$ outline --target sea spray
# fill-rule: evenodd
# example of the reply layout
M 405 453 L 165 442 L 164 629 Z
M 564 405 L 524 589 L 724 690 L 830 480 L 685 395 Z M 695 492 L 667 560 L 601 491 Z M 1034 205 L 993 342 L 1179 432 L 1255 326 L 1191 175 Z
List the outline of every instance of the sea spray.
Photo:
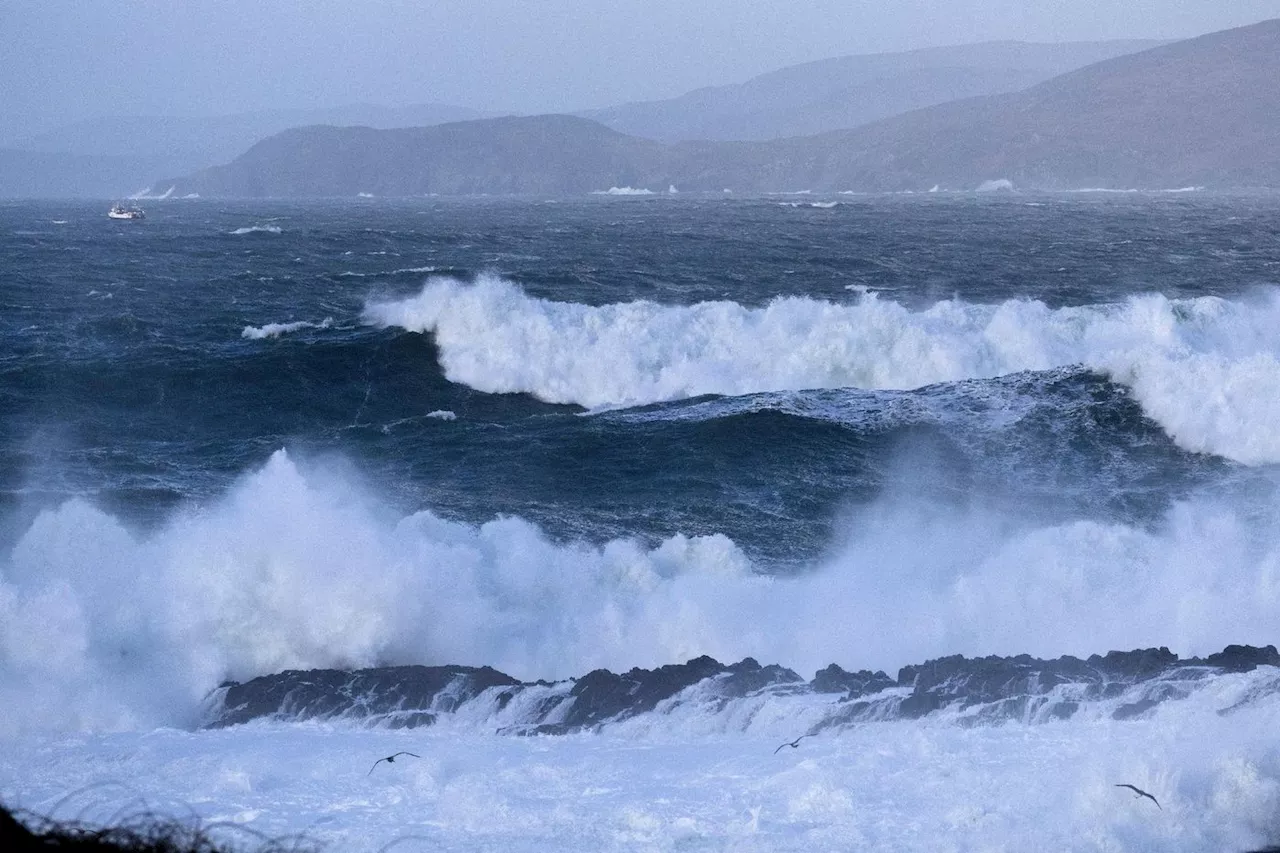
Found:
M 476 526 L 447 521 L 427 511 L 398 516 L 336 468 L 304 466 L 280 451 L 218 501 L 178 513 L 158 531 L 136 535 L 108 514 L 78 499 L 38 515 L 0 568 L 3 682 L 8 728 L 101 728 L 177 722 L 219 681 L 294 668 L 367 666 L 386 663 L 489 664 L 521 678 L 562 678 L 602 667 L 656 666 L 705 654 L 729 661 L 751 656 L 810 671 L 833 661 L 849 666 L 883 668 L 950 653 L 1087 654 L 1097 649 L 1174 645 L 1190 653 L 1208 652 L 1234 641 L 1268 638 L 1280 613 L 1280 525 L 1274 505 L 1234 508 L 1209 499 L 1182 502 L 1152 531 L 1088 521 L 1041 526 L 976 511 L 945 509 L 894 496 L 857 514 L 838 553 L 794 577 L 763 576 L 725 536 L 676 536 L 651 549 L 624 538 L 600 546 L 552 540 L 529 522 L 509 517 Z

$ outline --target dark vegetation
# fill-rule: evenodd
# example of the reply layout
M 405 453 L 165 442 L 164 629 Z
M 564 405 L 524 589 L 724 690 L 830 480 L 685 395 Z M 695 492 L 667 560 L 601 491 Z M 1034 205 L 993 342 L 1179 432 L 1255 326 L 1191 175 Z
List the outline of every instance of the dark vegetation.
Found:
M 92 853 L 114 851 L 125 853 L 294 853 L 314 853 L 319 849 L 301 838 L 283 842 L 262 838 L 239 827 L 233 829 L 246 840 L 242 843 L 233 843 L 225 838 L 215 839 L 213 830 L 218 828 L 145 814 L 129 818 L 114 826 L 96 827 L 77 822 L 60 822 L 22 812 L 14 813 L 0 804 L 0 849 L 10 853 L 65 851 L 69 853 Z

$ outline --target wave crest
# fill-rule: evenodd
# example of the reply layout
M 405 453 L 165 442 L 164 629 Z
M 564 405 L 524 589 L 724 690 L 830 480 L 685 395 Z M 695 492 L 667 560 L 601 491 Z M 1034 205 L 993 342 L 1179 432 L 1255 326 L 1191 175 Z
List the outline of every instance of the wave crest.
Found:
M 1010 300 L 993 306 L 946 299 L 918 312 L 868 293 L 849 305 L 799 297 L 779 298 L 759 309 L 725 301 L 673 307 L 644 301 L 598 306 L 548 301 L 527 296 L 518 286 L 494 276 L 482 276 L 470 284 L 442 277 L 430 280 L 418 295 L 398 301 L 368 303 L 363 314 L 367 322 L 434 334 L 447 378 L 489 393 L 525 392 L 546 401 L 600 408 L 631 406 L 708 394 L 737 395 L 765 391 L 844 387 L 894 390 L 1073 365 L 1096 369 L 1131 387 L 1144 410 L 1185 449 L 1216 454 L 1248 464 L 1280 463 L 1280 337 L 1280 297 L 1274 288 L 1253 301 L 1229 301 L 1215 297 L 1175 300 L 1156 294 L 1133 297 L 1121 303 L 1052 309 L 1040 301 Z

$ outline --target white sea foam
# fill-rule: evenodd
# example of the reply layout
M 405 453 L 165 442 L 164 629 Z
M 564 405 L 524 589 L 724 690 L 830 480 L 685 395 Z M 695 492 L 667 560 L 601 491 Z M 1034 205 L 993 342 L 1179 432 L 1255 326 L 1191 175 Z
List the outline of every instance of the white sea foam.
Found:
M 428 413 L 425 417 L 447 421 L 453 421 L 457 419 L 456 413 L 450 410 L 435 410 Z
M 654 195 L 653 191 L 645 188 L 634 188 L 629 186 L 619 187 L 614 186 L 607 190 L 593 191 L 593 195 L 630 196 L 639 196 Z
M 242 330 L 241 337 L 250 340 L 260 340 L 277 337 L 306 329 L 327 329 L 332 326 L 333 320 L 330 316 L 318 323 L 314 323 L 307 321 L 298 321 L 287 323 L 272 323 L 259 327 L 247 326 Z
M 1188 501 L 1148 529 L 1088 522 L 1038 526 L 975 511 L 947 512 L 914 503 L 908 488 L 850 519 L 833 555 L 796 577 L 762 577 L 735 543 L 722 536 L 674 537 L 652 548 L 624 539 L 600 545 L 555 542 L 527 521 L 507 517 L 476 526 L 447 521 L 427 511 L 401 517 L 367 495 L 349 474 L 298 464 L 281 450 L 217 502 L 181 513 L 151 532 L 138 533 L 80 499 L 38 515 L 0 566 L 0 736 L 43 730 L 123 729 L 189 722 L 199 699 L 221 681 L 293 668 L 369 666 L 382 663 L 489 664 L 521 678 L 562 678 L 602 667 L 657 666 L 707 653 L 727 662 L 749 655 L 809 673 L 835 660 L 847 668 L 893 668 L 944 654 L 1030 653 L 1046 657 L 1167 644 L 1183 654 L 1207 654 L 1231 642 L 1271 643 L 1280 613 L 1280 506 Z
M 1248 464 L 1280 462 L 1280 291 L 1272 289 L 1235 302 L 1214 297 L 1174 300 L 1158 295 L 1135 296 L 1121 303 L 1052 309 L 1039 301 L 1013 300 L 991 306 L 946 299 L 918 312 L 868 293 L 850 305 L 797 297 L 779 298 L 759 309 L 723 301 L 673 307 L 644 301 L 598 306 L 537 300 L 506 280 L 484 275 L 472 284 L 444 278 L 429 280 L 420 294 L 400 301 L 370 303 L 365 310 L 366 322 L 434 334 L 448 379 L 491 393 L 526 392 L 545 400 L 595 408 L 629 406 L 711 393 L 732 395 L 771 390 L 842 387 L 910 389 L 937 383 L 1079 364 L 1103 371 L 1132 388 L 1143 408 L 1184 448 L 1221 455 Z
M 976 192 L 983 193 L 1005 191 L 1013 191 L 1014 185 L 1009 179 L 997 179 L 995 180 L 988 180 L 983 182 L 977 187 Z
M 215 732 L 160 731 L 138 734 L 17 741 L 0 750 L 0 782 L 9 804 L 89 823 L 116 821 L 147 806 L 182 817 L 195 813 L 240 845 L 244 829 L 272 839 L 301 833 L 329 850 L 500 850 L 967 851 L 1167 851 L 1193 853 L 1252 850 L 1280 840 L 1280 756 L 1274 735 L 1280 716 L 1275 705 L 1224 718 L 1202 697 L 1164 704 L 1150 719 L 968 729 L 916 723 L 872 725 L 805 739 L 799 748 L 772 755 L 776 746 L 802 729 L 802 721 L 763 711 L 743 730 L 632 729 L 561 738 L 494 737 L 454 727 L 393 731 L 317 726 L 256 725 Z M 369 770 L 375 758 L 403 750 L 421 755 Z M 1160 808 L 1115 785 L 1133 783 L 1159 798 Z
M 279 226 L 273 225 L 256 225 L 237 228 L 230 232 L 233 235 L 243 235 L 253 233 L 260 233 L 281 234 L 282 230 Z

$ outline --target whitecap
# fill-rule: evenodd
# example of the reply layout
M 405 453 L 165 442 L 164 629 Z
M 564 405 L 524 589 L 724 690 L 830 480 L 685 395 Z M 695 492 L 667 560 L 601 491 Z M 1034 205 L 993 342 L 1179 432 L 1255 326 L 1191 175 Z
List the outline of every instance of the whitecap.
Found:
M 248 340 L 260 340 L 278 337 L 306 329 L 327 329 L 332 327 L 333 320 L 330 316 L 318 323 L 314 323 L 307 321 L 298 321 L 286 323 L 270 323 L 259 327 L 245 326 L 241 333 L 241 337 Z
M 675 306 L 642 301 L 596 306 L 531 298 L 512 282 L 484 275 L 471 284 L 445 278 L 430 279 L 419 294 L 403 300 L 368 303 L 363 314 L 368 323 L 433 333 L 447 378 L 489 393 L 529 393 L 545 401 L 603 408 L 645 404 L 707 394 L 737 395 L 762 391 L 815 388 L 911 389 L 931 384 L 1084 364 L 1131 387 L 1143 408 L 1182 447 L 1251 464 L 1280 463 L 1280 338 L 1280 291 L 1270 290 L 1246 302 L 1207 297 L 1175 300 L 1156 294 L 1131 297 L 1120 303 L 1051 309 L 1039 300 L 1009 300 L 992 306 L 947 299 L 918 311 L 868 293 L 851 305 L 799 297 L 778 298 L 756 309 L 725 301 Z

